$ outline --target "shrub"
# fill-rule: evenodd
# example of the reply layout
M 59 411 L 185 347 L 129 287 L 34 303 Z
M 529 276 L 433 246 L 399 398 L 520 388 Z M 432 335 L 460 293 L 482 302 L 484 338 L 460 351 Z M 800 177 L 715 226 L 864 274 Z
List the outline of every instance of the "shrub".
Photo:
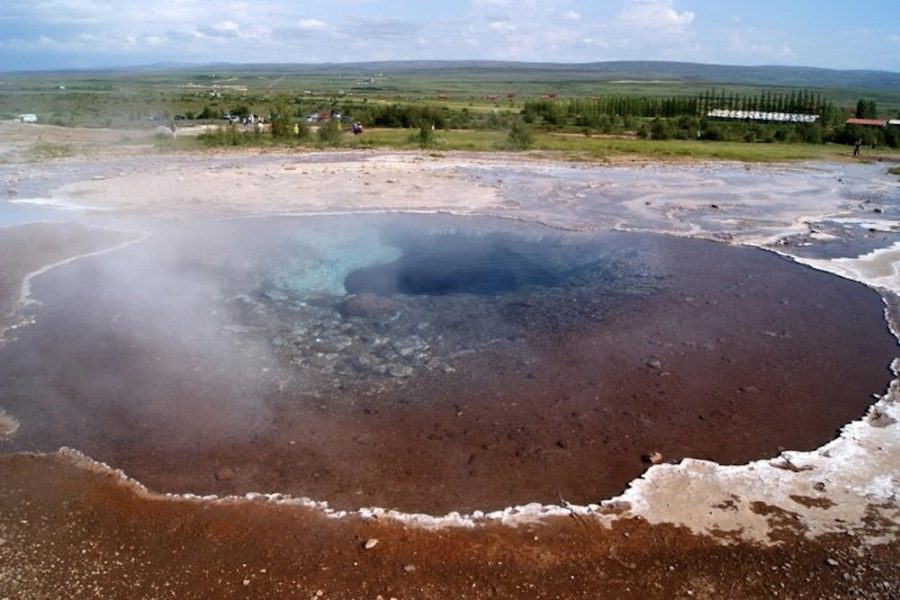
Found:
M 328 145 L 337 145 L 341 139 L 341 133 L 340 124 L 337 119 L 332 119 L 320 126 L 317 133 L 319 142 Z
M 531 148 L 534 142 L 532 134 L 523 124 L 516 121 L 511 126 L 507 135 L 505 147 L 510 150 L 521 151 Z
M 655 140 L 668 140 L 672 135 L 671 127 L 668 120 L 657 117 L 651 122 L 650 129 L 650 137 Z
M 418 144 L 420 147 L 425 148 L 435 145 L 436 139 L 431 124 L 423 121 L 420 125 L 418 131 L 411 133 L 408 139 L 410 143 Z
M 239 130 L 235 124 L 231 123 L 224 126 L 217 126 L 214 130 L 197 135 L 199 140 L 208 146 L 238 146 L 248 143 L 251 139 L 249 135 L 244 132 Z

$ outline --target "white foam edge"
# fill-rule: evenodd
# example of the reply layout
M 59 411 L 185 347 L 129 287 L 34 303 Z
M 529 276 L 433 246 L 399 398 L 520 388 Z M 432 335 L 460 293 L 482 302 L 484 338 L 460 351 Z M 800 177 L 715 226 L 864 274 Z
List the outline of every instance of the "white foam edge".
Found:
M 99 256 L 120 250 L 132 245 L 141 243 L 149 237 L 150 233 L 145 231 L 96 228 L 89 227 L 88 229 L 110 231 L 114 231 L 120 233 L 135 234 L 137 237 L 114 246 L 96 251 L 81 254 L 64 259 L 44 266 L 25 275 L 22 281 L 18 302 L 19 307 L 37 303 L 31 296 L 31 282 L 34 278 L 43 274 L 55 268 L 69 264 L 82 259 Z
M 102 207 L 80 204 L 64 198 L 58 197 L 33 197 L 29 198 L 18 198 L 8 202 L 12 204 L 22 204 L 49 207 L 64 210 L 77 211 L 81 210 L 100 211 L 107 211 L 112 209 Z
M 897 501 L 900 473 L 897 461 L 886 460 L 894 466 L 893 472 L 880 463 L 872 464 L 872 453 L 891 445 L 892 457 L 900 454 L 900 406 L 898 402 L 899 383 L 895 379 L 889 391 L 867 411 L 866 416 L 844 426 L 836 439 L 810 452 L 786 451 L 776 457 L 733 466 L 688 457 L 678 463 L 653 465 L 640 477 L 632 481 L 624 493 L 597 504 L 578 505 L 565 502 L 559 505 L 532 503 L 491 511 L 451 512 L 441 515 L 407 512 L 378 507 L 343 510 L 332 509 L 328 502 L 278 493 L 253 493 L 225 496 L 152 492 L 127 474 L 71 448 L 63 447 L 57 453 L 80 467 L 113 475 L 144 498 L 219 504 L 264 503 L 308 509 L 330 519 L 386 520 L 424 529 L 438 529 L 452 527 L 472 528 L 491 523 L 512 526 L 543 523 L 548 519 L 575 515 L 593 518 L 607 527 L 620 518 L 638 517 L 651 524 L 671 524 L 685 527 L 696 534 L 730 533 L 721 542 L 753 541 L 762 544 L 772 543 L 769 535 L 775 526 L 767 516 L 750 511 L 751 502 L 763 502 L 789 511 L 798 518 L 798 526 L 812 536 L 856 530 L 862 540 L 874 544 L 894 541 L 900 537 L 900 530 L 873 534 L 864 522 L 871 506 Z M 791 495 L 825 497 L 834 507 L 817 507 L 798 504 Z M 875 427 L 870 422 L 875 414 L 894 420 L 887 427 Z M 829 492 L 824 496 L 812 491 L 815 482 L 824 482 Z M 714 508 L 730 501 L 738 508 Z M 672 510 L 672 502 L 681 505 L 681 512 Z M 896 374 L 900 364 L 896 359 L 892 366 Z M 799 470 L 785 469 L 788 464 Z
M 884 290 L 900 296 L 900 242 L 896 242 L 890 246 L 877 249 L 865 254 L 852 258 L 817 259 L 791 256 L 796 262 L 849 279 L 865 284 L 876 289 Z
M 840 224 L 853 225 L 866 230 L 874 230 L 879 232 L 892 233 L 896 232 L 897 221 L 892 219 L 884 218 L 871 218 L 865 219 L 848 217 L 846 218 L 836 218 L 828 219 L 829 221 Z
M 473 528 L 479 524 L 494 522 L 506 524 L 536 523 L 548 517 L 597 514 L 601 509 L 600 505 L 589 505 L 583 506 L 567 504 L 563 506 L 534 503 L 485 512 L 476 510 L 470 513 L 451 512 L 441 515 L 406 512 L 378 507 L 365 507 L 354 510 L 333 510 L 326 501 L 320 501 L 305 497 L 297 497 L 286 494 L 250 492 L 243 495 L 218 496 L 187 493 L 158 493 L 150 491 L 139 481 L 127 475 L 124 471 L 92 458 L 76 449 L 62 446 L 56 453 L 78 467 L 91 471 L 114 475 L 120 483 L 134 490 L 139 496 L 149 499 L 183 501 L 220 504 L 265 503 L 309 509 L 331 519 L 359 518 L 363 520 L 386 520 L 400 522 L 407 525 L 428 529 L 451 527 Z M 47 455 L 43 453 L 29 453 L 36 456 Z

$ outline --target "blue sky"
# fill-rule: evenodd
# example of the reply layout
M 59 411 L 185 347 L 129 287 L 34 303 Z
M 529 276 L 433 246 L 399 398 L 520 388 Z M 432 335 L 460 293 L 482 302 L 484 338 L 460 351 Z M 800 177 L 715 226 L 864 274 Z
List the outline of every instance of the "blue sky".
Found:
M 617 60 L 673 60 L 742 65 L 775 64 L 900 71 L 900 13 L 895 0 L 753 0 L 738 2 L 703 0 L 415 0 L 334 0 L 314 2 L 279 0 L 151 0 L 139 3 L 114 0 L 1 0 L 0 5 L 0 71 L 117 66 L 167 62 L 337 62 L 387 60 L 478 59 L 569 62 Z

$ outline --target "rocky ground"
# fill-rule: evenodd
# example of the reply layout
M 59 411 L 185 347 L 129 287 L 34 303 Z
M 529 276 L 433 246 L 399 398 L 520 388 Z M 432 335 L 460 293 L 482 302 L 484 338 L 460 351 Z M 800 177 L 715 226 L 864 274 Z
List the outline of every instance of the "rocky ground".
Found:
M 600 504 L 569 505 L 562 500 L 490 515 L 474 512 L 437 519 L 377 511 L 352 512 L 343 516 L 303 503 L 256 499 L 205 500 L 156 496 L 74 453 L 4 454 L 0 464 L 0 596 L 15 598 L 83 597 L 196 598 L 216 597 L 437 598 L 543 597 L 578 598 L 894 598 L 900 595 L 898 482 L 900 478 L 900 413 L 895 389 L 881 397 L 865 416 L 844 428 L 837 439 L 811 452 L 784 452 L 774 458 L 730 467 L 694 460 L 654 466 L 619 498 Z M 2 179 L 16 178 L 19 199 L 34 194 L 62 201 L 117 208 L 128 214 L 169 218 L 244 214 L 409 210 L 486 214 L 581 229 L 612 227 L 656 231 L 763 246 L 879 287 L 889 306 L 896 306 L 896 262 L 889 250 L 897 241 L 898 185 L 875 165 L 820 165 L 757 167 L 726 165 L 599 167 L 460 155 L 437 157 L 414 154 L 127 157 L 112 152 L 89 162 L 0 164 Z M 302 306 L 304 326 L 329 330 L 340 323 L 392 314 L 395 306 L 363 297 L 343 305 L 343 315 Z M 411 329 L 403 345 L 380 357 L 376 335 L 365 356 L 399 371 L 429 363 L 434 340 Z M 21 292 L 15 281 L 41 266 L 93 250 L 74 241 L 61 252 L 12 253 L 24 258 L 2 272 L 7 303 Z M 333 369 L 358 368 L 342 350 L 298 346 L 287 331 L 281 350 L 306 369 L 319 354 L 334 355 Z M 20 232 L 3 229 L 0 241 Z M 220 471 L 223 481 L 237 473 Z

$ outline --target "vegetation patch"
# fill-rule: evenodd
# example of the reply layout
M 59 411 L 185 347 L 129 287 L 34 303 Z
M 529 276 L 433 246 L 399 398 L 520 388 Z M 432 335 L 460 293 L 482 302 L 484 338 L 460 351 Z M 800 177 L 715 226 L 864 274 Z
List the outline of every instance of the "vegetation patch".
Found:
M 43 161 L 64 158 L 73 156 L 75 153 L 72 145 L 68 144 L 44 142 L 40 142 L 32 146 L 27 153 L 27 159 L 34 161 Z

